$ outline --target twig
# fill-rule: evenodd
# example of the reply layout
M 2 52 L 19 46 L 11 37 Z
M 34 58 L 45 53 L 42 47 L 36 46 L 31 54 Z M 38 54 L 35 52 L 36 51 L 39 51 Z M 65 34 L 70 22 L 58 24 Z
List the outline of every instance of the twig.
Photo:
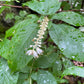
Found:
M 12 5 L 2 4 L 0 4 L 0 6 L 6 6 L 16 8 L 20 8 L 25 9 L 23 8 L 29 9 L 29 7 L 25 7 Z
M 0 5 L 1 6 L 6 6 L 16 8 L 20 8 L 25 9 L 23 8 L 29 9 L 29 7 L 17 6 L 13 5 L 1 4 Z M 76 10 L 78 9 L 74 9 L 70 10 L 67 11 L 79 11 L 84 12 L 84 9 Z M 65 11 L 61 10 L 63 11 L 56 11 L 59 12 L 67 12 Z

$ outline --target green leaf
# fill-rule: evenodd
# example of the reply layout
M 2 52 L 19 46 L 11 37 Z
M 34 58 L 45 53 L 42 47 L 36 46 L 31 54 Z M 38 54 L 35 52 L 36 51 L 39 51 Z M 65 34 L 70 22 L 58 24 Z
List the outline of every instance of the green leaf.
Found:
M 58 77 L 56 77 L 57 83 L 60 84 L 68 84 L 69 83 L 67 79 L 63 79 Z
M 63 12 L 53 15 L 52 19 L 56 19 L 61 20 L 69 24 L 76 26 L 83 26 L 84 24 L 84 17 L 81 15 L 77 13 L 69 11 L 70 12 Z
M 62 58 L 62 64 L 63 62 L 62 66 L 63 64 L 63 69 L 66 69 L 70 67 L 74 66 L 74 65 L 70 60 L 66 58 Z
M 56 43 L 64 55 L 69 58 L 75 60 L 84 62 L 84 34 L 82 33 L 80 33 L 82 32 L 78 30 L 73 27 L 63 24 L 55 25 L 57 24 L 52 24 L 52 27 L 49 32 L 50 36 L 55 43 Z
M 58 52 L 60 51 L 56 49 L 59 49 L 56 47 L 51 45 L 47 47 L 46 47 L 44 51 L 44 55 L 39 57 L 36 61 L 35 59 L 34 66 L 34 67 L 39 68 L 47 68 L 52 67 L 55 62 L 61 59 L 59 59 L 59 55 L 62 53 Z M 58 51 L 56 52 L 54 51 L 57 50 Z
M 40 57 L 35 61 L 34 66 L 40 68 L 46 68 L 51 67 L 53 62 L 55 61 L 58 56 L 58 54 L 56 53 L 52 53 L 46 56 L 46 55 Z
M 36 15 L 32 14 L 31 14 L 26 17 L 28 18 L 24 20 L 15 24 L 14 26 L 7 31 L 6 32 L 6 37 L 5 35 L 6 38 L 12 36 L 16 34 L 18 30 L 22 28 L 27 26 L 29 24 L 33 24 L 31 23 L 37 22 L 38 18 Z
M 6 39 L 5 39 L 1 42 L 0 43 L 0 56 L 5 57 L 3 58 L 8 59 L 7 55 L 9 50 L 9 48 L 10 40 Z
M 21 69 L 27 65 L 27 63 L 34 57 L 26 55 L 27 50 L 32 43 L 33 43 L 32 40 L 35 36 L 37 34 L 37 30 L 38 26 L 37 24 L 31 23 L 32 24 L 28 24 L 26 27 L 20 28 L 19 27 L 16 33 L 16 35 L 15 33 L 11 40 L 9 46 L 9 51 L 7 52 L 8 54 L 7 53 L 8 62 L 9 66 L 12 70 L 13 71 Z
M 12 38 L 11 43 L 10 49 L 12 49 L 8 52 L 10 53 L 8 57 L 9 57 L 9 60 L 13 61 L 11 62 L 13 63 L 9 62 L 11 68 L 14 69 L 20 69 L 20 67 L 22 67 L 28 63 L 32 58 L 32 56 L 27 56 L 26 54 L 26 50 L 24 49 L 28 48 L 29 48 L 29 47 L 32 43 L 32 39 L 33 39 L 37 32 L 38 25 L 36 24 L 31 24 L 26 27 L 23 27 L 23 29 L 20 29 L 14 37 Z
M 67 69 L 63 72 L 62 77 L 68 75 L 73 75 L 77 76 L 84 77 L 84 67 L 74 66 L 72 67 L 71 67 Z
M 6 18 L 6 20 L 9 19 L 13 19 L 14 17 L 14 13 L 10 13 L 6 14 L 5 20 Z
M 26 74 L 30 73 L 30 72 L 32 68 L 33 67 L 26 65 L 28 66 L 26 66 L 19 71 L 19 72 L 24 73 L 28 73 Z
M 29 74 L 26 74 L 20 73 L 17 84 L 29 84 L 28 75 Z
M 8 66 L 6 60 L 5 60 L 1 58 L 0 61 L 0 84 L 16 84 L 18 79 L 19 73 L 11 73 L 11 71 Z
M 62 1 L 61 7 L 64 7 L 61 9 L 66 10 L 70 10 L 70 4 L 68 2 L 64 1 L 63 3 Z
M 57 59 L 54 63 L 52 67 L 53 71 L 53 74 L 57 75 L 55 76 L 60 76 L 61 74 L 62 64 L 60 59 Z
M 50 72 L 41 70 L 37 72 L 37 84 L 57 84 L 55 77 L 50 73 Z
M 36 73 L 32 73 L 31 78 L 36 81 L 37 79 L 37 71 Z
M 0 9 L 0 14 L 3 12 L 6 7 L 4 6 L 3 5 Z
M 7 31 L 6 32 L 6 37 L 5 35 L 6 38 L 12 36 L 16 34 L 20 27 L 21 28 L 22 28 L 26 26 L 32 22 L 29 21 L 28 23 L 28 20 L 24 20 L 16 24 L 11 28 Z
M 40 1 L 36 0 L 33 0 L 31 1 L 23 4 L 25 5 L 32 9 L 33 10 L 43 15 L 52 15 L 53 14 L 60 8 L 61 2 L 58 1 L 60 0 L 38 0 Z
M 19 15 L 22 17 L 26 17 L 24 16 L 28 14 L 27 13 L 26 11 L 20 11 Z
M 51 66 L 51 64 L 47 56 L 42 56 L 38 58 L 35 62 L 34 66 L 36 67 L 43 68 L 47 68 Z

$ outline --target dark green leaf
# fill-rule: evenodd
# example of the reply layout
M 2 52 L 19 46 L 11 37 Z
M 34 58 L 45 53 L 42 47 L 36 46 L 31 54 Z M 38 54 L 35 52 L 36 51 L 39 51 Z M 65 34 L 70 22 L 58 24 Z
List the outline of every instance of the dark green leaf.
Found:
M 82 33 L 78 30 L 70 26 L 63 24 L 55 25 L 57 24 L 52 24 L 52 28 L 50 29 L 49 33 L 52 39 L 58 46 L 64 55 L 69 58 L 75 60 L 84 62 L 84 34 Z
M 67 84 L 69 83 L 67 79 L 63 79 L 58 77 L 56 77 L 57 83 L 60 84 L 62 83 Z
M 60 59 L 58 59 L 54 62 L 53 67 L 53 74 L 57 75 L 55 76 L 60 76 L 61 74 L 62 64 Z
M 63 8 L 63 10 L 69 10 L 70 8 L 70 4 L 67 2 L 66 1 L 62 2 L 62 5 L 61 5 Z
M 58 1 L 60 0 L 38 0 L 40 1 L 36 0 L 33 0 L 31 1 L 23 4 L 25 5 L 32 9 L 33 10 L 43 15 L 52 15 L 53 14 L 60 8 L 61 2 Z
M 47 68 L 51 66 L 51 65 L 50 61 L 49 61 L 47 56 L 42 56 L 36 60 L 34 66 L 40 68 Z
M 32 73 L 31 77 L 33 80 L 37 80 L 37 71 L 36 73 Z
M 13 19 L 14 17 L 14 13 L 10 13 L 6 14 L 6 15 L 5 19 L 8 20 L 9 19 Z
M 29 84 L 28 75 L 29 74 L 26 74 L 20 73 L 19 78 L 17 84 Z
M 42 56 L 38 58 L 35 62 L 34 66 L 37 67 L 42 68 L 46 68 L 51 67 L 53 62 L 55 61 L 58 56 L 58 54 L 56 53 L 52 53 L 46 56 Z
M 26 73 L 30 73 L 30 72 L 32 68 L 31 66 L 29 67 L 30 66 L 26 66 L 19 71 L 19 72 Z
M 8 59 L 8 63 L 10 67 L 13 71 L 16 70 L 20 69 L 26 66 L 27 64 L 33 57 L 31 56 L 26 55 L 27 49 L 29 48 L 29 44 L 30 45 L 33 43 L 32 40 L 35 36 L 37 32 L 38 25 L 33 23 L 32 24 L 28 24 L 27 26 L 20 29 L 21 28 L 18 29 L 16 33 L 12 38 L 10 42 L 9 50 L 7 55 Z
M 37 72 L 37 84 L 57 84 L 55 77 L 50 73 L 50 72 L 41 70 Z
M 1 42 L 0 43 L 0 56 L 5 57 L 3 58 L 8 59 L 7 56 L 9 49 L 8 51 L 9 47 L 10 41 L 11 40 L 5 39 Z
M 31 24 L 37 21 L 38 19 L 39 18 L 35 15 L 31 14 L 26 17 L 28 18 L 24 20 L 15 24 L 14 26 L 7 31 L 6 32 L 6 37 L 5 35 L 6 38 L 14 35 L 18 32 L 16 31 L 20 31 L 18 30 L 20 29 L 27 26 L 29 24 Z
M 61 20 L 69 24 L 76 26 L 83 26 L 84 24 L 84 17 L 81 15 L 77 13 L 69 11 L 70 12 L 63 12 L 53 15 L 52 19 L 56 19 Z
M 62 77 L 68 75 L 73 75 L 77 76 L 84 77 L 84 67 L 72 66 L 74 67 L 71 67 L 67 69 L 63 72 Z
M 63 58 L 62 57 L 63 69 L 66 69 L 70 67 L 74 66 L 74 65 L 69 59 Z

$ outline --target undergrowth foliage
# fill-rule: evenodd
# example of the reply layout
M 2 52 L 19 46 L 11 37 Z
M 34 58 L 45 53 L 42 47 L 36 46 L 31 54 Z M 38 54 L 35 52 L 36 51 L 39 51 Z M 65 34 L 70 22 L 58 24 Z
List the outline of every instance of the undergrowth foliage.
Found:
M 77 0 L 71 1 L 73 0 L 68 1 L 50 0 L 23 0 L 21 4 L 22 4 L 21 8 L 23 7 L 23 10 L 19 9 L 19 14 L 13 13 L 8 13 L 5 17 L 6 20 L 12 19 L 16 20 L 13 26 L 7 30 L 6 29 L 4 37 L 0 36 L 0 57 L 1 55 L 0 62 L 0 84 L 59 84 L 64 83 L 66 84 L 70 82 L 66 80 L 65 76 L 70 75 L 82 77 L 84 77 L 84 67 L 76 66 L 73 63 L 73 61 L 77 61 L 83 63 L 84 61 L 84 26 L 84 15 L 81 8 L 82 2 L 82 0 L 78 1 Z M 20 0 L 3 0 L 5 5 L 1 4 L 0 13 L 1 14 L 3 14 L 3 12 L 6 8 L 6 6 L 10 6 L 11 11 L 11 7 L 15 7 L 16 6 L 12 6 L 13 2 L 11 1 L 15 1 L 20 4 Z M 28 10 L 24 8 L 28 6 Z M 79 80 L 78 83 L 80 82 Z

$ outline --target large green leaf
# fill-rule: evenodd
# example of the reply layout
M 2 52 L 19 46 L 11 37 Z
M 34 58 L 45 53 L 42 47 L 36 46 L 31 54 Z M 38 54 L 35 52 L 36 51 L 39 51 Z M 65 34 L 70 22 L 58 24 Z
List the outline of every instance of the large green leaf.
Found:
M 5 57 L 3 58 L 7 59 L 7 55 L 9 50 L 8 51 L 9 47 L 10 41 L 11 40 L 5 39 L 1 42 L 0 43 L 0 56 Z
M 46 68 L 50 67 L 52 63 L 51 64 L 48 58 L 48 56 L 42 56 L 40 57 L 35 61 L 34 66 L 40 68 Z
M 8 66 L 6 60 L 5 60 L 1 58 L 0 61 L 0 84 L 16 84 L 18 79 L 19 73 L 11 73 L 11 71 Z
M 82 33 L 78 30 L 73 27 L 63 24 L 55 25 L 57 24 L 52 24 L 52 27 L 49 32 L 50 36 L 52 39 L 58 46 L 64 55 L 69 58 L 75 60 L 84 62 L 84 34 Z
M 37 21 L 38 17 L 35 15 L 32 14 L 27 16 L 28 18 L 16 24 L 11 28 L 7 31 L 6 30 L 6 34 L 5 38 L 9 37 L 14 36 L 17 32 L 18 31 L 22 28 L 28 26 L 26 25 L 31 24 L 36 21 Z M 9 51 L 8 47 L 9 49 L 10 40 L 6 39 L 5 39 L 1 42 L 0 43 L 0 56 L 5 57 L 3 58 L 7 59 L 7 56 L 8 52 L 6 51 Z
M 11 28 L 7 31 L 6 32 L 6 37 L 5 35 L 6 39 L 8 37 L 10 37 L 16 34 L 18 30 L 28 25 L 29 24 L 31 24 L 31 20 L 30 22 L 28 18 L 27 20 L 24 20 L 16 24 Z M 28 23 L 28 21 L 29 21 L 29 22 Z
M 52 19 L 56 19 L 61 20 L 69 24 L 76 26 L 83 26 L 84 24 L 84 17 L 81 15 L 77 13 L 69 11 L 70 12 L 63 12 L 53 15 Z
M 26 67 L 24 66 L 28 64 L 27 63 L 34 57 L 26 55 L 27 49 L 29 48 L 29 44 L 30 45 L 33 43 L 32 40 L 35 36 L 37 32 L 38 25 L 33 23 L 32 24 L 28 24 L 27 26 L 20 29 L 21 28 L 18 29 L 16 33 L 12 38 L 9 45 L 9 49 L 8 54 L 7 53 L 9 67 L 14 71 L 15 70 L 22 69 L 20 68 Z
M 32 68 L 33 67 L 26 65 L 28 66 L 26 66 L 19 71 L 19 72 L 24 73 L 25 73 L 29 74 Z
M 63 72 L 62 76 L 70 75 L 81 76 L 79 77 L 84 77 L 84 67 L 72 66 L 74 67 L 71 67 L 67 69 Z
M 32 9 L 33 10 L 43 15 L 49 15 L 53 14 L 60 8 L 61 2 L 58 1 L 60 0 L 38 0 L 40 1 L 36 0 L 33 0 L 31 1 L 23 4 L 25 5 Z
M 47 71 L 40 70 L 39 72 L 38 70 L 37 77 L 37 84 L 57 84 L 55 77 L 49 72 Z
M 12 36 L 16 34 L 18 30 L 28 25 L 29 24 L 33 24 L 31 23 L 37 22 L 38 18 L 36 15 L 32 14 L 31 14 L 29 15 L 28 15 L 26 19 L 22 21 L 20 21 L 17 23 L 11 28 L 7 31 L 6 32 L 6 37 L 5 35 L 6 38 Z
M 47 68 L 52 66 L 53 62 L 55 62 L 57 60 L 58 56 L 58 54 L 53 52 L 50 53 L 52 54 L 42 56 L 40 57 L 35 61 L 34 66 L 38 68 Z
M 30 84 L 28 78 L 28 74 L 26 74 L 20 73 L 17 84 Z
M 43 56 L 40 56 L 37 60 L 35 60 L 35 62 L 34 62 L 34 67 L 37 67 L 37 68 L 49 68 L 49 67 L 52 67 L 54 63 L 57 63 L 60 60 L 59 55 L 61 55 L 61 53 L 59 52 L 59 50 L 57 50 L 57 49 L 60 49 L 54 46 L 54 47 L 51 45 L 45 48 L 44 53 L 43 53 Z M 60 63 L 58 63 L 58 65 L 60 65 Z M 56 49 L 57 51 L 55 51 Z M 57 65 L 57 64 L 56 65 Z M 59 67 L 59 66 L 58 66 Z M 61 66 L 60 66 L 61 67 Z

